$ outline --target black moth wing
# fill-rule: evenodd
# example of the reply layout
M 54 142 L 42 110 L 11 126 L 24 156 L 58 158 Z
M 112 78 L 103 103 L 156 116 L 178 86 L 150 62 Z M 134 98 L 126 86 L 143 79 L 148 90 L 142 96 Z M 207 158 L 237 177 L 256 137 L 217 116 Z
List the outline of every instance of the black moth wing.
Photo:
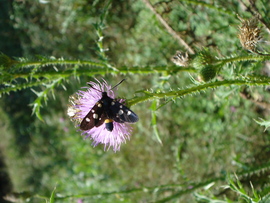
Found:
M 111 114 L 112 114 L 111 117 L 115 122 L 124 123 L 124 122 L 133 123 L 137 122 L 139 119 L 137 115 L 131 110 L 127 107 L 118 101 L 116 100 L 114 100 L 112 105 L 110 106 Z
M 98 101 L 94 106 L 84 118 L 81 123 L 80 125 L 80 129 L 83 130 L 89 130 L 93 128 L 94 127 L 98 127 L 103 124 L 106 118 L 105 114 L 104 113 L 104 108 L 103 103 L 102 101 Z

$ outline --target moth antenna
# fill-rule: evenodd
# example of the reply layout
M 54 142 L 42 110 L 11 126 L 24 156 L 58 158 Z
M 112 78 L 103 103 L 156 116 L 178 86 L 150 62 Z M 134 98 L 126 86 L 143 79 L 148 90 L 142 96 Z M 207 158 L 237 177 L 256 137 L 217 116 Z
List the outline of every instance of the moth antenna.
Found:
M 101 91 L 100 90 L 95 88 L 89 83 L 87 83 L 91 88 L 100 92 L 103 92 Z
M 110 89 L 111 90 L 118 86 L 119 85 L 124 81 L 126 80 L 124 79 L 122 79 L 119 83 Z
M 124 81 L 126 80 L 124 79 L 122 79 L 119 83 L 110 89 L 111 90 L 115 88 L 119 85 Z M 87 83 L 91 88 L 100 92 L 103 92 L 95 88 L 89 83 Z

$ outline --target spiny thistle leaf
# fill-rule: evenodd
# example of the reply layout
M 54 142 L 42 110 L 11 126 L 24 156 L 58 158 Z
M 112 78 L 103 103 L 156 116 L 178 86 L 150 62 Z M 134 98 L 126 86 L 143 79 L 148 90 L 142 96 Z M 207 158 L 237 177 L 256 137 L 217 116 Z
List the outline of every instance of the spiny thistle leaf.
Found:
M 42 102 L 45 102 L 45 105 L 48 99 L 48 93 L 51 92 L 54 97 L 53 92 L 55 87 L 59 84 L 61 84 L 61 82 L 63 79 L 64 78 L 60 78 L 56 80 L 49 84 L 45 84 L 44 86 L 46 87 L 43 91 L 39 92 L 35 91 L 36 90 L 30 89 L 37 95 L 37 99 L 31 104 L 29 105 L 33 106 L 32 114 L 35 114 L 39 119 L 43 121 L 40 111 L 40 110 L 42 106 Z
M 0 66 L 2 66 L 6 68 L 4 69 L 9 69 L 11 66 L 17 63 L 18 63 L 18 62 L 12 59 L 6 55 L 4 54 L 0 54 Z
M 157 100 L 153 100 L 151 107 L 151 117 L 152 115 L 151 124 L 152 125 L 157 141 L 161 144 L 162 144 L 162 140 L 160 139 L 159 132 L 157 128 L 157 118 L 156 114 L 157 106 Z
M 229 202 L 221 200 L 210 198 L 209 197 L 196 193 L 194 195 L 196 199 L 198 202 L 211 203 L 227 203 Z
M 263 197 L 260 201 L 257 202 L 259 203 L 269 203 L 270 201 L 270 194 L 267 194 L 267 195 Z
M 56 187 L 55 187 L 51 194 L 50 199 L 50 203 L 54 203 L 55 201 Z
M 261 118 L 260 117 L 260 121 L 258 120 L 256 120 L 254 119 L 256 123 L 258 123 L 260 125 L 265 127 L 265 131 L 266 130 L 270 127 L 270 120 L 265 120 Z

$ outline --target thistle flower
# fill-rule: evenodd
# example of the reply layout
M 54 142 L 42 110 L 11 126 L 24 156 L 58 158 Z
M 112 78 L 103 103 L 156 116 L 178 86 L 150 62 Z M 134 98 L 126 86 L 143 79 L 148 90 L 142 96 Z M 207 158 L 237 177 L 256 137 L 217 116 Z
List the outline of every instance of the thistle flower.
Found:
M 71 120 L 76 123 L 77 127 L 81 122 L 80 130 L 85 137 L 93 140 L 93 145 L 96 146 L 99 144 L 104 144 L 104 150 L 112 147 L 115 152 L 120 150 L 120 145 L 130 139 L 131 131 L 132 131 L 131 127 L 127 122 L 131 123 L 135 122 L 139 119 L 136 114 L 122 104 L 125 101 L 122 99 L 116 99 L 116 93 L 112 90 L 111 86 L 107 84 L 105 80 L 101 81 L 95 80 L 98 82 L 89 82 L 90 87 L 83 91 L 81 90 L 76 93 L 70 97 L 70 104 L 68 108 L 67 113 Z M 105 100 L 104 103 L 100 102 L 101 99 L 104 98 L 104 91 L 107 96 L 113 100 L 112 104 L 113 103 L 119 104 L 119 108 L 120 118 L 118 117 L 114 119 L 109 118 L 105 120 L 101 115 L 103 114 L 98 111 L 99 104 L 104 104 L 105 107 Z M 99 123 L 87 130 L 82 130 L 85 126 L 82 127 L 82 121 L 86 124 L 90 123 L 90 119 L 88 119 L 89 114 L 91 114 L 91 119 L 95 119 L 96 123 L 92 121 L 93 125 Z M 128 120 L 121 120 L 122 113 L 124 112 L 128 113 L 124 116 L 127 117 L 134 116 L 134 120 L 126 118 Z M 107 125 L 109 121 L 111 125 L 109 129 Z M 94 108 L 97 108 L 96 112 L 95 112 Z M 116 122 L 116 120 L 120 122 Z
M 180 52 L 182 51 L 177 51 L 175 55 L 171 58 L 171 61 L 177 65 L 177 66 L 181 66 L 186 67 L 189 65 L 189 56 L 187 52 L 185 53 Z
M 253 19 L 245 20 L 239 17 L 241 24 L 239 27 L 239 29 L 240 33 L 238 35 L 240 42 L 243 47 L 244 48 L 251 51 L 255 51 L 256 49 L 256 47 L 257 43 L 263 38 L 259 35 L 261 34 L 261 30 L 258 26 L 258 21 L 256 17 L 251 18 Z

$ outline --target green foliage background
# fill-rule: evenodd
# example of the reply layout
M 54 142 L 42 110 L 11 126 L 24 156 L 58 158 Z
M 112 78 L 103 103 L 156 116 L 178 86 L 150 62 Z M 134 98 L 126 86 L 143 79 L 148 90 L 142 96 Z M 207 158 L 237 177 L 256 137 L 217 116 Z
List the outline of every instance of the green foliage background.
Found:
M 0 127 L 2 140 L 0 145 L 12 185 L 12 193 L 23 201 L 38 202 L 75 202 L 81 199 L 85 202 L 245 202 L 267 202 L 269 191 L 269 152 L 270 132 L 254 120 L 269 119 L 269 90 L 266 85 L 270 82 L 267 74 L 269 70 L 267 44 L 262 43 L 259 48 L 265 52 L 265 58 L 243 49 L 237 36 L 240 22 L 236 14 L 243 18 L 251 18 L 254 14 L 247 8 L 252 8 L 250 2 L 242 0 L 198 1 L 185 0 L 151 1 L 155 9 L 175 32 L 197 53 L 207 52 L 216 59 L 227 59 L 214 79 L 205 83 L 198 80 L 199 72 L 192 67 L 178 68 L 170 60 L 177 50 L 187 51 L 162 24 L 148 7 L 145 0 L 96 1 L 84 0 L 41 1 L 5 1 L 1 2 L 1 33 L 0 51 L 7 65 L 1 62 L 1 74 Z M 131 140 L 121 146 L 121 151 L 116 153 L 111 150 L 104 151 L 103 146 L 92 147 L 89 139 L 84 140 L 66 115 L 69 96 L 95 78 L 105 78 L 113 86 L 124 78 L 128 79 L 119 88 L 118 96 L 127 98 L 132 105 L 132 109 L 139 115 L 140 121 L 133 126 L 134 130 Z M 256 6 L 264 21 L 269 24 L 269 2 L 265 0 L 257 0 Z M 173 90 L 187 90 L 187 94 L 176 94 L 171 97 L 165 94 Z M 244 83 L 229 82 L 223 85 L 218 85 L 218 81 L 234 81 L 242 78 Z M 265 28 L 261 30 L 265 41 L 269 40 L 269 34 Z M 142 103 L 145 91 L 152 96 Z M 191 87 L 199 87 L 204 84 L 208 87 L 191 91 Z M 242 97 L 247 92 L 250 97 Z

